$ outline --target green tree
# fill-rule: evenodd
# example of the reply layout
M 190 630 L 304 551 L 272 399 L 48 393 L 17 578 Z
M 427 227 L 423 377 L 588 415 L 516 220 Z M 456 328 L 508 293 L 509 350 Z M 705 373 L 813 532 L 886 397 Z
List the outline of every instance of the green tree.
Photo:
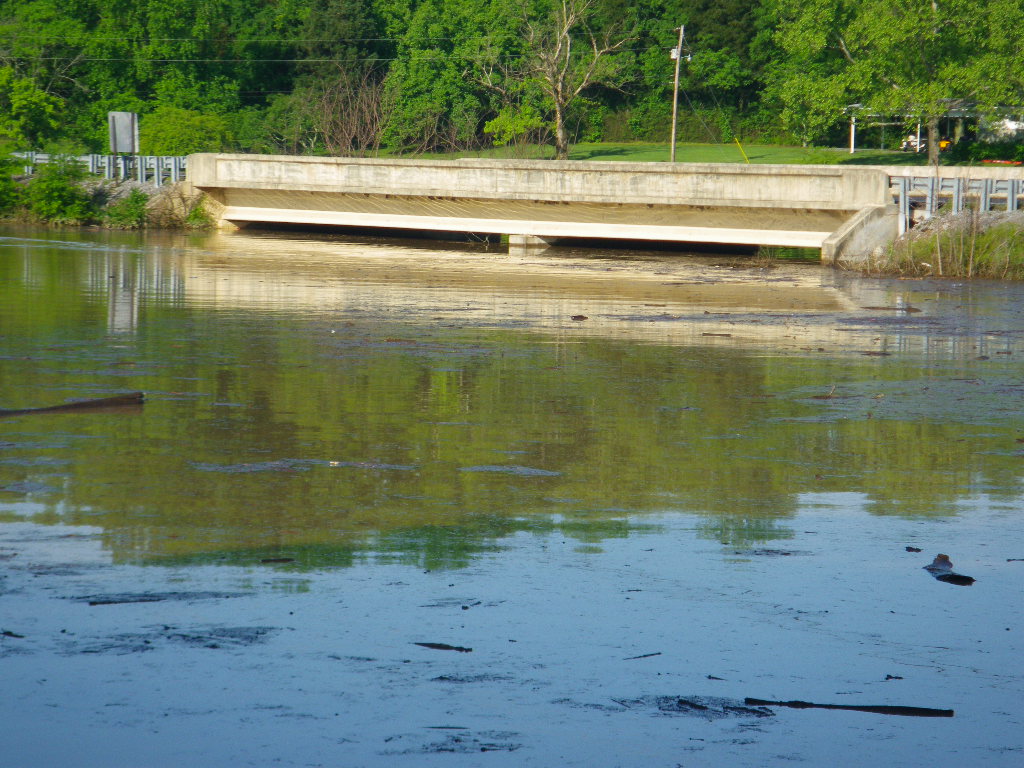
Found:
M 389 117 L 384 133 L 386 146 L 416 151 L 460 149 L 480 145 L 484 123 L 496 115 L 502 105 L 497 94 L 484 80 L 484 63 L 496 58 L 504 63 L 517 54 L 508 41 L 513 40 L 518 20 L 512 0 L 427 0 L 413 7 L 390 6 L 385 15 L 386 29 L 399 37 L 394 60 L 385 81 L 385 103 L 389 105 Z
M 141 149 L 144 154 L 161 155 L 184 155 L 200 152 L 218 152 L 229 146 L 231 141 L 226 118 L 215 114 L 205 114 L 192 110 L 169 106 L 161 106 L 149 114 L 143 116 L 140 122 L 140 139 Z
M 59 124 L 60 100 L 40 89 L 30 77 L 20 76 L 11 67 L 3 66 L 0 70 L 0 136 L 21 147 L 30 149 L 39 148 L 43 140 L 55 134 Z
M 781 104 L 784 119 L 798 119 L 813 131 L 834 120 L 841 102 L 861 103 L 874 112 L 904 116 L 908 122 L 920 120 L 927 124 L 930 160 L 937 163 L 939 120 L 954 99 L 968 99 L 992 108 L 1011 94 L 1010 84 L 1020 81 L 1018 58 L 1024 10 L 1017 0 L 835 0 L 778 0 L 779 28 L 776 38 L 786 58 L 773 72 L 772 92 Z
M 17 207 L 21 199 L 21 187 L 13 176 L 20 170 L 21 164 L 18 158 L 10 154 L 0 154 L 0 215 L 9 213 Z

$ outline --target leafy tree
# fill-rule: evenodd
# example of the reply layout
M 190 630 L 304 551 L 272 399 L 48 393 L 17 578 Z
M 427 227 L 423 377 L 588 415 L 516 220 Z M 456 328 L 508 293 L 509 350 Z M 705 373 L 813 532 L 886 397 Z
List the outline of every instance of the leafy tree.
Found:
M 231 138 L 228 132 L 227 121 L 224 117 L 171 106 L 161 106 L 149 114 L 143 116 L 140 122 L 140 143 L 143 154 L 160 155 L 185 155 L 198 152 L 218 152 L 230 145 Z
M 13 176 L 20 168 L 21 164 L 18 158 L 10 154 L 1 154 L 0 159 L 0 214 L 7 214 L 17 207 L 21 199 L 21 188 Z
M 930 161 L 938 162 L 938 123 L 953 99 L 969 99 L 992 106 L 1010 93 L 1005 84 L 1020 81 L 1017 60 L 1024 11 L 1016 0 L 879 0 L 777 0 L 780 22 L 777 39 L 787 58 L 774 72 L 773 93 L 781 103 L 784 120 L 796 115 L 811 131 L 835 121 L 841 101 L 862 103 L 874 112 L 904 116 L 910 122 L 920 119 L 927 124 Z M 1015 25 L 1015 32 L 999 31 L 1007 24 Z
M 503 59 L 509 55 L 506 45 L 517 22 L 511 0 L 425 0 L 408 11 L 407 27 L 397 44 L 396 57 L 385 80 L 386 100 L 391 107 L 383 138 L 387 146 L 416 151 L 455 149 L 476 145 L 480 140 L 483 124 L 497 112 L 496 97 L 483 81 L 481 63 L 490 55 Z M 401 18 L 393 7 L 394 19 Z
M 40 89 L 30 77 L 20 76 L 10 66 L 2 66 L 0 70 L 0 137 L 5 138 L 24 148 L 32 148 L 40 146 L 40 142 L 47 137 L 54 135 L 59 125 L 60 100 Z

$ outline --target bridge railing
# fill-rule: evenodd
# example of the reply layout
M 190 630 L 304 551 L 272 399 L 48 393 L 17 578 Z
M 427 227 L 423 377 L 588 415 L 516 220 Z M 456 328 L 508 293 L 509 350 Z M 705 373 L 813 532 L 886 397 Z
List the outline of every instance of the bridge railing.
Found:
M 1024 195 L 1024 179 L 1011 179 L 920 176 L 890 176 L 891 193 L 899 209 L 899 233 L 903 234 L 912 226 L 914 214 L 917 210 L 924 219 L 930 218 L 940 211 L 959 213 L 969 206 L 980 212 L 996 210 L 1017 211 L 1021 206 L 1021 199 Z
M 182 181 L 186 178 L 187 160 L 186 156 L 108 155 L 98 154 L 80 155 L 73 158 L 88 169 L 89 173 L 103 176 L 107 179 L 135 180 L 141 183 L 150 183 L 155 186 Z M 24 161 L 24 171 L 26 175 L 34 174 L 36 166 L 53 161 L 57 156 L 52 154 L 37 152 L 18 152 L 13 154 Z

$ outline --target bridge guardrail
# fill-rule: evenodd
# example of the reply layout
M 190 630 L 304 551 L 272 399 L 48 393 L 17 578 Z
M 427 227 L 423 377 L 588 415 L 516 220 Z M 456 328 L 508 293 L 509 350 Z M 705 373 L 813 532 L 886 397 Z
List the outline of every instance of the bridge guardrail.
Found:
M 89 154 L 74 157 L 74 159 L 86 167 L 91 174 L 102 175 L 107 179 L 132 179 L 142 183 L 149 182 L 158 187 L 168 182 L 172 183 L 185 180 L 187 168 L 187 156 L 177 156 L 119 155 Z M 55 155 L 38 152 L 15 152 L 14 155 L 25 161 L 24 169 L 25 175 L 32 175 L 36 166 L 52 161 Z
M 890 187 L 894 200 L 899 208 L 899 234 L 906 232 L 912 225 L 913 210 L 921 210 L 925 219 L 930 218 L 941 210 L 948 210 L 960 214 L 972 200 L 975 209 L 982 213 L 995 210 L 996 201 L 1000 202 L 1006 211 L 1020 210 L 1021 198 L 1024 194 L 1024 179 L 1010 179 L 919 176 L 890 176 Z

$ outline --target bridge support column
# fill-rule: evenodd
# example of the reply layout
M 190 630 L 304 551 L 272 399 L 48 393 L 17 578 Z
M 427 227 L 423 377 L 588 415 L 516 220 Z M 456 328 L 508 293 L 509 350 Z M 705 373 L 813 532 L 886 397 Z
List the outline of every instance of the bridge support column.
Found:
M 550 244 L 547 239 L 534 235 L 508 234 L 509 254 L 516 256 L 522 256 L 537 252 L 547 248 Z
M 512 234 L 508 236 L 509 247 L 542 249 L 549 246 L 548 240 L 538 236 L 532 235 Z

